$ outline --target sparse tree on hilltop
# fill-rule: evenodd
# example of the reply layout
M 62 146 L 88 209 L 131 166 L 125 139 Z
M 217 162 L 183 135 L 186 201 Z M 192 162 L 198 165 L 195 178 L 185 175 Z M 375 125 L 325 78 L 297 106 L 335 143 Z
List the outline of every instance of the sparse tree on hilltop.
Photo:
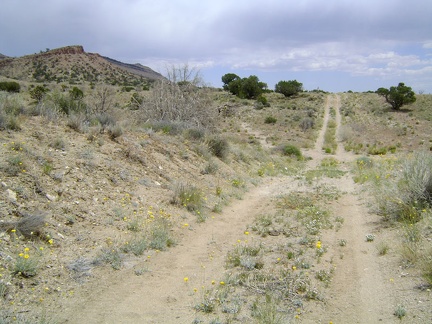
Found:
M 404 105 L 414 103 L 416 100 L 415 94 L 411 87 L 405 86 L 405 83 L 399 83 L 397 87 L 393 86 L 388 89 L 384 88 L 380 88 L 375 92 L 379 95 L 383 96 L 386 100 L 386 102 L 390 104 L 394 110 L 398 110 Z

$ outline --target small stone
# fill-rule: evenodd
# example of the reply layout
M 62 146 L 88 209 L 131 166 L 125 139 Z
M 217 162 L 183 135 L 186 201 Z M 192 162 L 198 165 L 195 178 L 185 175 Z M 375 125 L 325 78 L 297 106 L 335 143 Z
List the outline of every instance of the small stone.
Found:
M 17 200 L 17 193 L 9 189 L 6 190 L 9 200 L 11 200 L 9 201 L 16 202 Z
M 51 201 L 56 201 L 57 197 L 56 199 L 56 196 L 50 194 L 46 194 L 46 198 Z

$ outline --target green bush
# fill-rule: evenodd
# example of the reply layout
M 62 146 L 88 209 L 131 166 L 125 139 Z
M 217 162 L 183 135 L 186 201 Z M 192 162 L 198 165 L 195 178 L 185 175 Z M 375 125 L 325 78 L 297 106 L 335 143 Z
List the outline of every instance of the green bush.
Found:
M 148 239 L 150 248 L 156 250 L 164 250 L 175 245 L 175 241 L 171 235 L 171 227 L 168 221 L 162 218 L 158 218 L 152 226 Z
M 8 82 L 6 81 L 4 82 L 0 82 L 0 91 L 15 92 L 17 93 L 20 92 L 20 84 L 16 82 L 10 81 L 12 82 Z
M 43 99 L 45 95 L 49 90 L 43 86 L 38 85 L 29 91 L 30 95 L 31 98 L 39 102 Z
M 275 92 L 283 94 L 285 97 L 289 97 L 294 95 L 302 91 L 303 91 L 303 84 L 295 80 L 290 80 L 292 81 L 280 81 L 276 84 L 275 88 Z
M 27 278 L 31 277 L 36 276 L 36 275 L 38 271 L 38 258 L 34 256 L 29 253 L 28 248 L 26 248 L 24 252 L 19 254 L 19 255 L 15 263 L 13 270 L 13 274 L 21 276 Z
M 171 201 L 171 203 L 185 207 L 187 210 L 195 212 L 200 212 L 204 205 L 204 200 L 202 191 L 196 187 L 191 185 L 179 184 L 175 189 L 174 196 Z
M 80 95 L 81 90 L 75 87 L 74 86 L 75 91 L 73 90 L 68 94 L 58 93 L 60 92 L 55 92 L 50 95 L 48 99 L 55 106 L 56 110 L 68 116 L 75 113 L 81 113 L 87 110 L 85 103 L 81 100 Z
M 84 94 L 82 90 L 76 87 L 73 87 L 72 90 L 70 90 L 69 94 L 71 99 L 74 100 L 81 100 L 84 96 Z
M 13 130 L 17 131 L 21 129 L 17 117 L 13 116 L 5 116 L 4 114 L 0 112 L 0 130 L 4 129 Z
M 314 127 L 315 123 L 314 119 L 309 117 L 307 117 L 303 119 L 300 124 L 301 129 L 305 132 L 307 130 Z
M 114 140 L 119 137 L 123 134 L 123 129 L 118 125 L 113 125 L 115 126 L 110 126 L 108 129 L 108 134 L 111 140 Z
M 217 137 L 213 137 L 215 138 L 211 138 L 208 142 L 208 145 L 209 149 L 213 155 L 219 158 L 223 159 L 227 157 L 229 150 L 229 144 L 227 140 L 223 138 Z
M 184 135 L 187 138 L 193 140 L 200 140 L 204 138 L 206 133 L 204 128 L 190 128 L 188 129 L 187 129 Z
M 290 144 L 286 145 L 282 148 L 283 155 L 288 156 L 292 156 L 296 157 L 300 159 L 302 156 L 302 154 L 299 148 L 293 145 L 288 145 Z
M 265 118 L 265 123 L 268 124 L 275 124 L 277 121 L 277 119 L 271 116 L 269 116 Z
M 257 102 L 261 104 L 262 104 L 263 107 L 270 107 L 270 103 L 269 105 L 267 98 L 265 96 L 261 95 L 257 98 Z

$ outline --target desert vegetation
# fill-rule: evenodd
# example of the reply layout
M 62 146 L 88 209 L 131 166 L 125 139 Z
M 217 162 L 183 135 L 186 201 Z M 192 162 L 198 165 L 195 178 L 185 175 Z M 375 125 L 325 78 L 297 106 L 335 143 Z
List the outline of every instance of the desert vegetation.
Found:
M 242 79 L 231 73 L 223 75 L 224 90 L 206 87 L 198 71 L 186 65 L 167 69 L 167 78 L 149 82 L 122 78 L 119 70 L 110 72 L 109 82 L 97 82 L 89 75 L 86 82 L 78 82 L 85 73 L 77 67 L 73 82 L 57 81 L 58 76 L 36 61 L 34 79 L 51 82 L 14 81 L 2 77 L 0 96 L 1 180 L 0 263 L 0 322 L 33 323 L 61 322 L 79 307 L 88 307 L 82 316 L 94 319 L 112 306 L 111 296 L 116 296 L 119 309 L 128 309 L 135 293 L 128 288 L 146 286 L 147 307 L 160 306 L 158 314 L 165 321 L 175 313 L 193 323 L 231 323 L 235 322 L 284 323 L 334 319 L 317 312 L 345 299 L 340 282 L 356 292 L 359 277 L 347 283 L 344 273 L 365 257 L 372 265 L 378 262 L 385 276 L 384 291 L 396 280 L 408 288 L 403 292 L 390 288 L 392 301 L 385 305 L 383 319 L 427 318 L 432 284 L 431 238 L 432 168 L 430 133 L 431 95 L 417 95 L 415 101 L 404 101 L 404 109 L 390 108 L 380 93 L 337 93 L 341 105 L 330 106 L 329 93 L 304 91 L 299 81 L 281 81 L 273 92 L 255 76 Z M 99 294 L 101 307 L 93 307 L 96 302 L 87 296 L 89 291 Z M 320 131 L 324 127 L 322 147 L 315 148 Z M 171 315 L 157 297 L 172 304 Z M 329 112 L 329 120 L 324 124 L 324 106 Z M 368 221 L 353 223 L 354 215 Z M 360 198 L 367 203 L 358 211 Z M 338 147 L 346 149 L 344 155 L 338 155 Z

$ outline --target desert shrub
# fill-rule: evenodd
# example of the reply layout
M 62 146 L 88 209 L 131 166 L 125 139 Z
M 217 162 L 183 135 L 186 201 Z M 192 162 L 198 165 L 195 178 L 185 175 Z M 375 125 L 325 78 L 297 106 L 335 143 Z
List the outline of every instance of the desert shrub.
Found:
M 0 300 L 3 300 L 7 295 L 9 288 L 6 280 L 4 279 L 0 279 Z M 1 320 L 0 318 L 0 323 L 2 323 Z
M 171 227 L 168 221 L 162 218 L 158 218 L 152 225 L 150 230 L 148 236 L 149 247 L 155 250 L 165 250 L 170 247 L 175 245 L 175 241 L 171 235 Z
M 185 207 L 188 211 L 200 212 L 204 205 L 204 199 L 202 191 L 198 188 L 192 185 L 184 184 L 178 184 L 174 190 L 174 195 L 172 199 L 171 198 L 171 203 Z
M 17 221 L 15 225 L 15 229 L 25 237 L 28 238 L 34 237 L 40 235 L 43 228 L 45 224 L 45 217 L 46 216 L 41 213 L 37 213 L 33 214 L 28 214 L 23 217 L 18 221 Z
M 182 122 L 171 121 L 167 120 L 157 120 L 159 121 L 154 121 L 147 125 L 150 126 L 153 131 L 158 132 L 162 132 L 163 134 L 172 135 L 176 135 L 181 134 L 184 130 L 188 128 L 188 125 Z
M 29 91 L 30 95 L 30 97 L 38 102 L 42 101 L 42 100 L 47 92 L 49 92 L 49 89 L 45 88 L 44 86 L 38 85 Z
M 431 206 L 432 202 L 432 155 L 426 151 L 419 151 L 403 158 L 388 170 L 385 170 L 380 173 L 377 165 L 376 170 L 377 174 L 376 177 L 377 181 L 371 182 L 371 186 L 374 191 L 374 195 L 379 213 L 389 219 L 400 220 L 411 222 L 415 222 L 421 219 L 422 215 L 422 210 Z
M 265 118 L 265 123 L 268 124 L 274 124 L 278 121 L 277 120 L 275 117 L 269 116 Z
M 265 301 L 258 299 L 253 303 L 251 311 L 252 311 L 252 316 L 256 319 L 258 323 L 264 323 L 281 324 L 285 322 L 283 315 L 278 311 L 278 301 L 271 297 L 268 293 L 265 297 Z
M 207 128 L 211 128 L 217 115 L 217 110 L 213 108 L 211 99 L 207 89 L 200 89 L 192 84 L 179 85 L 175 83 L 164 80 L 160 80 L 155 83 L 150 94 L 145 98 L 141 107 L 141 116 L 143 120 L 148 120 L 152 122 L 158 121 L 173 122 L 181 122 L 186 123 L 191 126 L 199 126 Z
M 234 249 L 230 251 L 227 255 L 226 262 L 226 268 L 237 267 L 241 267 L 247 270 L 251 270 L 255 269 L 262 268 L 262 263 L 259 259 L 258 256 L 261 250 L 262 250 L 262 246 L 259 244 L 247 245 L 249 244 L 237 244 Z
M 261 95 L 256 99 L 258 100 L 255 100 L 263 106 L 261 107 L 270 107 L 270 103 L 269 105 L 267 98 L 265 96 Z
M 130 109 L 134 110 L 138 110 L 141 105 L 143 104 L 143 100 L 144 100 L 142 96 L 141 96 L 136 92 L 134 92 L 131 97 L 129 104 Z
M 373 165 L 373 160 L 367 157 L 361 157 L 356 160 L 356 162 L 357 166 L 362 169 L 367 168 L 371 168 Z
M 385 147 L 378 147 L 375 145 L 368 147 L 368 154 L 373 155 L 385 155 L 387 152 L 387 148 Z
M 21 96 L 20 95 L 4 93 L 0 93 L 0 112 L 1 112 L 8 116 L 17 116 L 25 112 L 24 108 L 25 104 Z
M 331 223 L 329 219 L 329 211 L 323 210 L 318 207 L 314 206 L 309 206 L 311 207 L 306 207 L 302 209 L 297 211 L 297 217 L 302 223 L 305 227 L 308 234 L 313 235 L 318 235 L 322 229 L 326 229 L 331 227 Z
M 16 261 L 13 269 L 13 273 L 14 275 L 18 275 L 27 278 L 32 277 L 37 275 L 38 269 L 38 258 L 35 256 L 30 254 L 27 248 L 26 248 L 24 252 L 19 254 L 19 255 Z
M 13 155 L 6 158 L 6 163 L 2 165 L 2 170 L 7 174 L 11 176 L 16 176 L 24 170 L 26 169 L 26 164 L 24 163 L 24 159 L 22 155 L 20 154 L 16 154 L 18 155 Z
M 229 152 L 229 144 L 227 139 L 219 137 L 214 137 L 210 139 L 209 139 L 207 144 L 208 144 L 209 149 L 213 155 L 217 157 L 222 159 L 226 158 Z
M 299 159 L 302 157 L 302 154 L 299 148 L 294 145 L 288 144 L 282 147 L 282 151 L 283 155 L 288 156 L 293 156 Z
M 206 134 L 206 133 L 205 129 L 201 128 L 190 128 L 185 131 L 184 136 L 189 139 L 196 140 L 200 140 L 204 138 Z
M 112 268 L 116 270 L 120 270 L 123 264 L 122 256 L 120 251 L 118 248 L 114 247 L 104 247 L 106 248 L 102 248 L 97 257 L 95 263 L 109 264 Z
M 78 281 L 83 281 L 83 279 L 90 276 L 91 274 L 92 267 L 95 265 L 93 260 L 88 259 L 81 257 L 79 257 L 79 258 L 70 262 L 67 266 L 67 269 L 72 272 L 71 273 L 72 278 Z
M 56 138 L 48 145 L 51 147 L 57 150 L 64 150 L 66 146 L 66 144 L 63 138 Z
M 314 127 L 315 123 L 314 119 L 309 117 L 306 117 L 300 122 L 300 126 L 303 131 L 305 131 L 309 129 Z
M 15 116 L 8 116 L 3 113 L 0 110 L 0 130 L 5 129 L 17 131 L 19 131 L 21 128 L 18 118 Z
M 78 91 L 82 91 L 75 87 L 74 89 L 77 89 L 76 92 L 71 92 L 67 94 L 62 93 L 58 92 L 54 92 L 47 96 L 47 101 L 51 102 L 55 109 L 63 114 L 68 115 L 86 112 L 87 108 L 86 104 L 82 100 Z
M 84 94 L 82 90 L 76 87 L 74 87 L 69 91 L 69 95 L 72 100 L 81 100 L 84 96 Z
M 105 129 L 109 127 L 114 126 L 116 123 L 116 121 L 114 117 L 110 114 L 106 112 L 100 112 L 102 113 L 98 113 L 95 115 L 95 119 L 101 127 L 101 132 L 104 132 Z
M 123 245 L 120 249 L 125 253 L 132 253 L 136 256 L 140 256 L 143 255 L 146 250 L 149 246 L 149 245 L 148 241 L 146 237 L 137 237 Z
M 324 167 L 335 167 L 339 164 L 338 160 L 332 157 L 325 157 L 321 162 L 321 166 Z
M 211 160 L 205 165 L 205 166 L 201 173 L 204 174 L 214 174 L 218 171 L 219 167 L 219 166 L 215 161 Z
M 119 125 L 113 125 L 108 128 L 108 134 L 111 140 L 114 140 L 119 137 L 123 134 L 123 130 L 121 126 Z
M 85 125 L 86 119 L 85 115 L 83 114 L 78 113 L 76 114 L 72 114 L 68 116 L 67 120 L 66 125 L 77 132 L 79 132 L 83 131 Z
M 20 84 L 16 82 L 12 81 L 3 81 L 5 82 L 0 82 L 0 91 L 12 92 L 16 92 L 16 93 L 20 92 Z

